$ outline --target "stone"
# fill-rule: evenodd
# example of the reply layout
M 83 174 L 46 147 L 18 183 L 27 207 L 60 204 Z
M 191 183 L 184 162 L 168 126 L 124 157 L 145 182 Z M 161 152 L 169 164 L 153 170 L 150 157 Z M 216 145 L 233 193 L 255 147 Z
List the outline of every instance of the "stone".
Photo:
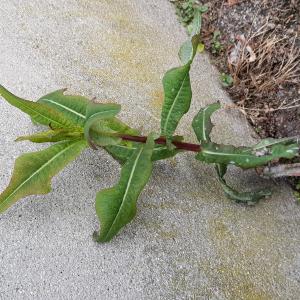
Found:
M 110 243 L 97 245 L 90 236 L 99 226 L 94 207 L 95 193 L 101 189 L 112 186 L 118 179 L 120 168 L 104 151 L 96 152 L 90 149 L 86 151 L 53 180 L 53 191 L 48 195 L 27 197 L 0 216 L 0 299 L 298 299 L 300 292 L 299 222 L 300 214 L 291 190 L 283 181 L 272 182 L 261 179 L 252 171 L 243 172 L 233 168 L 227 176 L 231 183 L 240 190 L 270 187 L 273 191 L 273 196 L 253 207 L 240 206 L 226 199 L 212 167 L 199 162 L 189 153 L 155 164 L 153 176 L 139 200 L 137 218 Z M 0 10 L 0 83 L 18 95 L 32 100 L 56 89 L 68 87 L 70 92 L 122 104 L 121 118 L 146 133 L 159 129 L 160 110 L 163 99 L 161 79 L 166 70 L 179 65 L 177 54 L 180 44 L 188 38 L 177 20 L 172 5 L 166 0 L 102 0 L 30 1 L 2 0 Z M 17 136 L 27 134 L 37 130 L 26 115 L 0 100 L 1 128 L 0 145 L 0 190 L 4 189 L 9 182 L 15 158 L 24 152 L 29 152 L 44 147 L 25 142 L 13 143 Z M 177 134 L 185 134 L 190 141 L 196 141 L 191 128 L 191 119 L 201 107 L 217 100 L 230 105 L 231 101 L 220 86 L 218 74 L 205 55 L 198 55 L 192 69 L 193 104 L 190 113 L 183 118 Z M 215 127 L 213 133 L 214 140 L 235 145 L 249 145 L 257 140 L 243 115 L 233 109 L 225 109 L 214 116 Z

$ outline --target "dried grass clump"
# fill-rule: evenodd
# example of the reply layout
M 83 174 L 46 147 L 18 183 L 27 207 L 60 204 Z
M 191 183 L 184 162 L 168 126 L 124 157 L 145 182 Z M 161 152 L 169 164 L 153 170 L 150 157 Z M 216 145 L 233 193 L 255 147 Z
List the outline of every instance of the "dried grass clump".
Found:
M 249 37 L 238 36 L 235 45 L 228 50 L 228 67 L 235 84 L 234 88 L 239 95 L 240 100 L 237 104 L 243 107 L 255 107 L 255 103 L 249 103 L 268 94 L 269 99 L 270 93 L 274 93 L 285 85 L 300 85 L 300 49 L 296 47 L 296 37 L 292 40 L 285 37 L 278 37 L 275 30 L 270 30 L 267 23 L 256 32 L 247 36 Z M 300 99 L 293 100 L 292 103 L 285 103 L 283 98 L 282 103 L 278 103 L 278 108 L 272 108 L 272 110 L 285 109 L 299 101 Z

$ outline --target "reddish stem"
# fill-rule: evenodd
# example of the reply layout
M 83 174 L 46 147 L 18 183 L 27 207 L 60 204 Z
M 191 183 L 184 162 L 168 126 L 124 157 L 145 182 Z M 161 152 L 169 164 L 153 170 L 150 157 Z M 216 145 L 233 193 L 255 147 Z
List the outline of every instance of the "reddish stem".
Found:
M 201 146 L 197 144 L 188 143 L 176 141 L 173 141 L 172 144 L 176 146 L 177 150 L 178 149 L 195 152 L 200 152 L 201 150 Z M 138 136 L 124 135 L 120 135 L 120 137 L 124 140 L 138 142 L 142 143 L 146 143 L 147 139 L 147 137 L 145 136 Z M 154 143 L 159 144 L 166 145 L 166 138 L 164 137 L 160 137 L 154 141 L 156 142 Z

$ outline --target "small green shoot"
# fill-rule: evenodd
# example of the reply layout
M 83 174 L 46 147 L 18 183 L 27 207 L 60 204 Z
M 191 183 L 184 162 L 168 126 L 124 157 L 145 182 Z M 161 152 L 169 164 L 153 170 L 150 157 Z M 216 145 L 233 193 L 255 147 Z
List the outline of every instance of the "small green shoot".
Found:
M 232 86 L 233 84 L 233 79 L 231 75 L 224 73 L 223 72 L 220 76 L 221 84 L 225 87 L 227 88 Z
M 223 47 L 220 40 L 221 39 L 221 35 L 220 31 L 216 30 L 218 31 L 214 31 L 212 41 L 211 48 L 211 52 L 216 55 L 219 55 L 220 53 L 223 49 Z

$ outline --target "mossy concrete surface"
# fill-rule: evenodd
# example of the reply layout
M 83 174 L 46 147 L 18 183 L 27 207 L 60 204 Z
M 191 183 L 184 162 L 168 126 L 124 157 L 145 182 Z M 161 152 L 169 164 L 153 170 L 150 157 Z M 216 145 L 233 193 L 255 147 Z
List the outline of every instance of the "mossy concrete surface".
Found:
M 156 163 L 152 178 L 138 201 L 138 217 L 109 244 L 97 244 L 91 239 L 92 232 L 99 228 L 94 208 L 95 193 L 103 188 L 110 187 L 117 181 L 120 168 L 104 151 L 87 150 L 53 180 L 53 190 L 49 195 L 28 197 L 0 216 L 0 299 L 300 299 L 300 259 L 299 255 L 300 213 L 290 190 L 284 182 L 265 181 L 257 177 L 254 172 L 243 172 L 231 169 L 227 179 L 238 189 L 256 189 L 260 187 L 271 187 L 274 196 L 254 207 L 245 207 L 231 202 L 225 198 L 212 167 L 197 162 L 191 154 L 185 154 L 170 160 Z M 173 8 L 167 0 L 92 0 L 34 0 L 28 1 L 2 0 L 0 8 L 0 83 L 17 94 L 32 100 L 55 89 L 68 87 L 70 91 L 105 101 L 120 102 L 123 107 L 121 118 L 146 133 L 159 128 L 159 119 L 163 96 L 161 80 L 165 70 L 178 65 L 177 52 L 180 45 L 187 37 L 177 21 Z M 14 161 L 20 153 L 42 148 L 29 142 L 13 143 L 16 136 L 30 133 L 37 129 L 26 116 L 1 100 L 0 105 L 1 132 L 0 139 L 0 189 L 3 190 L 9 181 Z M 198 55 L 192 70 L 193 102 L 191 111 L 183 120 L 177 133 L 186 135 L 188 140 L 195 141 L 190 124 L 194 114 L 204 105 L 219 100 L 224 104 L 231 103 L 220 87 L 218 76 L 205 55 Z M 255 137 L 243 117 L 236 110 L 226 109 L 214 116 L 215 128 L 212 136 L 216 141 L 243 145 L 255 142 Z

